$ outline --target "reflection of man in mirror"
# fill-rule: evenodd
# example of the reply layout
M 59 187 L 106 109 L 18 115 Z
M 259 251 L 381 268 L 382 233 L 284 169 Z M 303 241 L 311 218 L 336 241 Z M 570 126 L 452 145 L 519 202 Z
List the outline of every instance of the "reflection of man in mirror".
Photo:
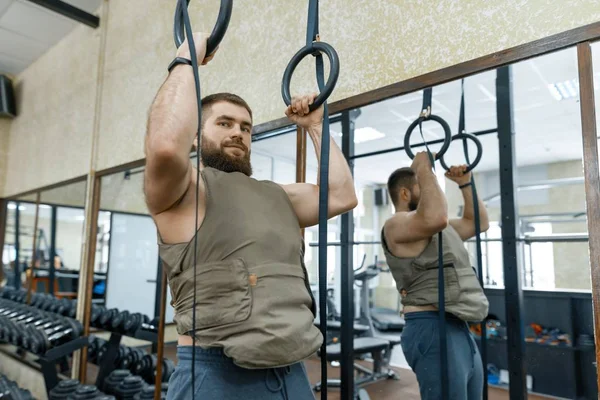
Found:
M 314 303 L 303 258 L 304 248 L 300 229 L 318 224 L 319 186 L 306 183 L 284 185 L 253 179 L 250 160 L 252 113 L 247 103 L 237 95 L 226 93 L 214 94 L 202 99 L 202 120 L 198 121 L 193 69 L 188 65 L 180 64 L 173 68 L 157 95 L 150 111 L 145 145 L 146 161 L 144 188 L 147 204 L 159 232 L 159 253 L 168 276 L 178 333 L 177 367 L 169 382 L 168 399 L 191 399 L 192 371 L 195 379 L 195 398 L 228 399 L 314 399 L 302 361 L 315 353 L 324 339 L 314 324 Z M 329 218 L 353 209 L 357 203 L 352 177 L 344 156 L 332 139 L 329 172 Z M 310 95 L 294 99 L 285 113 L 292 122 L 306 129 L 316 148 L 320 149 L 323 106 L 310 112 L 309 107 L 316 96 Z M 196 134 L 199 123 L 201 130 L 200 151 L 202 163 L 198 172 L 189 158 L 190 147 L 197 144 Z M 205 58 L 207 36 L 198 34 L 195 40 L 199 64 L 209 62 L 213 55 Z M 178 57 L 190 58 L 187 41 L 178 50 Z M 194 291 L 195 297 L 195 326 L 193 320 Z M 198 261 L 194 278 L 194 256 Z M 194 371 L 192 365 L 193 353 L 195 357 Z
M 474 208 L 471 186 L 471 173 L 464 173 L 466 165 L 451 167 L 445 176 L 459 185 L 464 199 L 464 212 L 462 218 L 448 219 L 446 198 L 433 172 L 428 154 L 423 152 L 416 155 L 410 168 L 402 168 L 393 172 L 388 179 L 388 190 L 395 208 L 395 214 L 386 221 L 382 233 L 382 242 L 388 265 L 402 294 L 402 301 L 406 324 L 401 337 L 401 345 L 407 361 L 417 376 L 422 399 L 441 399 L 438 294 L 438 233 L 442 232 L 448 364 L 450 400 L 481 399 L 483 388 L 483 366 L 477 346 L 470 333 L 467 323 L 485 320 L 488 310 L 488 302 L 470 261 L 463 242 L 475 235 Z M 488 230 L 488 216 L 483 203 L 479 201 L 481 232 Z

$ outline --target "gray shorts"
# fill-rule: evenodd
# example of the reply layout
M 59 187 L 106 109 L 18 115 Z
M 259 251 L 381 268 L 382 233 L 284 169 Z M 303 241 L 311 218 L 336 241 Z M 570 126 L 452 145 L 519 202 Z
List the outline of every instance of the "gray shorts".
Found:
M 401 344 L 406 360 L 417 376 L 422 400 L 442 400 L 440 373 L 441 364 L 440 359 L 439 319 L 438 312 L 416 312 L 404 315 L 406 323 L 401 338 Z M 476 344 L 465 322 L 451 316 L 446 319 L 446 332 L 448 359 L 449 400 L 478 400 L 482 398 L 483 390 L 483 370 L 482 361 Z
M 178 346 L 177 351 L 178 364 L 169 381 L 167 400 L 206 400 L 210 399 L 227 400 L 239 399 L 248 400 L 314 400 L 315 398 L 303 363 L 300 362 L 288 367 L 265 369 L 245 369 L 238 366 L 218 348 L 203 349 L 195 347 L 195 392 L 192 397 L 192 346 Z

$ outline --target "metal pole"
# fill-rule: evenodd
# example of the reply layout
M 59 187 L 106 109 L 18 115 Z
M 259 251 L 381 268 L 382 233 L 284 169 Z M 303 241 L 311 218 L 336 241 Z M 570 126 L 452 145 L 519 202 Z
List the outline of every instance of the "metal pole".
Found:
M 592 53 L 590 43 L 585 42 L 577 45 L 580 92 L 580 102 L 582 126 L 583 154 L 583 161 L 585 184 L 587 219 L 589 238 L 589 253 L 591 272 L 592 293 L 595 337 L 596 365 L 600 360 L 600 320 L 597 315 L 600 308 L 600 175 L 600 170 L 598 156 L 597 127 L 595 109 L 594 82 L 593 74 Z M 597 374 L 597 383 L 600 388 L 600 374 Z
M 342 242 L 341 261 L 341 358 L 341 399 L 353 399 L 355 387 L 354 379 L 353 346 L 354 298 L 353 246 L 349 243 L 353 241 L 354 232 L 353 211 L 341 215 L 341 228 L 340 241 Z M 342 151 L 349 165 L 350 170 L 353 174 L 354 163 L 352 157 L 354 154 L 354 120 L 352 116 L 353 111 L 345 111 L 342 115 Z M 325 385 L 323 390 L 327 390 Z
M 297 134 L 296 153 L 296 183 L 302 183 L 306 182 L 306 157 L 307 133 L 302 127 L 298 126 L 296 130 Z M 301 229 L 301 234 L 303 238 L 305 234 L 303 229 Z M 272 170 L 274 173 L 274 168 Z
M 510 65 L 497 69 L 496 87 L 499 153 L 500 155 L 499 166 L 501 197 L 501 228 L 503 244 L 504 280 L 506 313 L 509 380 L 509 399 L 514 400 L 521 400 L 527 398 L 525 363 L 524 329 L 522 315 L 522 307 L 523 299 L 520 268 L 517 247 L 518 243 L 517 238 L 517 201 L 515 187 L 516 164 L 515 159 L 513 117 L 512 74 Z
M 0 282 L 3 282 L 4 278 L 4 267 L 2 259 L 2 254 L 4 253 L 5 231 L 6 233 L 7 217 L 8 216 L 7 209 L 8 201 L 4 199 L 0 199 Z
M 159 264 L 158 268 L 160 276 L 160 300 L 159 321 L 158 334 L 157 357 L 157 362 L 155 382 L 154 400 L 161 400 L 161 391 L 163 370 L 162 370 L 164 354 L 165 317 L 166 311 L 167 285 L 167 278 L 159 258 Z
M 15 216 L 15 253 L 14 276 L 14 285 L 15 289 L 19 289 L 21 287 L 20 272 L 20 239 L 19 241 L 20 235 L 20 210 L 19 212 L 20 203 L 16 201 Z
M 52 205 L 51 212 L 50 240 L 50 250 L 49 254 L 50 258 L 49 273 L 49 293 L 54 296 L 55 274 L 56 270 L 55 267 L 54 260 L 56 256 L 56 247 L 57 215 L 57 207 Z
M 39 205 L 41 197 L 41 194 L 38 190 L 36 197 L 36 201 L 35 214 L 33 234 L 32 241 L 32 254 L 30 266 L 29 270 L 27 272 L 27 287 L 26 304 L 31 304 L 31 293 L 33 289 L 33 281 L 35 274 L 35 266 L 37 258 L 37 245 L 36 245 L 38 234 L 39 210 Z

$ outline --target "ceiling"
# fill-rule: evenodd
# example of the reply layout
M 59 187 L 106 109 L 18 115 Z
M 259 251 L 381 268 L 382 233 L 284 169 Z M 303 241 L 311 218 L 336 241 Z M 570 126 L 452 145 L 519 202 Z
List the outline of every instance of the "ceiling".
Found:
M 80 23 L 26 0 L 0 0 L 0 74 L 16 75 L 20 73 L 74 29 Z M 96 11 L 101 4 L 102 0 L 63 0 L 63 1 L 92 14 Z
M 561 51 L 518 63 L 513 65 L 513 102 L 516 160 L 518 166 L 535 165 L 582 158 L 581 122 L 578 94 L 558 100 L 557 94 L 550 90 L 549 85 L 571 81 L 570 86 L 577 88 L 577 80 L 572 84 L 578 75 L 576 48 Z M 422 100 L 422 91 L 391 99 L 362 108 L 355 124 L 356 129 L 367 128 L 378 131 L 382 138 L 355 144 L 355 155 L 402 146 L 407 128 L 420 111 Z M 497 128 L 495 88 L 496 71 L 490 71 L 465 78 L 466 128 L 468 132 Z M 355 178 L 359 184 L 385 183 L 390 173 L 397 168 L 410 165 L 410 160 L 403 151 L 362 158 L 355 160 Z M 447 121 L 453 134 L 457 134 L 461 87 L 461 81 L 456 81 L 434 87 L 432 111 Z M 253 152 L 269 155 L 295 165 L 295 133 L 253 143 Z M 483 155 L 477 171 L 497 170 L 499 161 L 497 134 L 479 136 L 483 146 Z M 444 158 L 448 164 L 464 163 L 462 144 L 454 142 Z M 434 122 L 423 123 L 425 140 L 442 139 L 442 129 Z M 593 45 L 594 63 L 597 67 L 596 82 L 600 79 L 600 46 Z M 308 146 L 307 166 L 316 171 L 316 161 L 313 148 Z M 417 128 L 411 138 L 411 143 L 415 144 L 422 141 Z M 332 135 L 339 139 L 340 123 L 332 125 Z M 470 157 L 474 157 L 475 147 L 470 145 Z M 432 152 L 441 145 L 431 145 Z M 600 115 L 600 108 L 597 101 L 597 114 Z M 596 98 L 600 97 L 597 85 Z

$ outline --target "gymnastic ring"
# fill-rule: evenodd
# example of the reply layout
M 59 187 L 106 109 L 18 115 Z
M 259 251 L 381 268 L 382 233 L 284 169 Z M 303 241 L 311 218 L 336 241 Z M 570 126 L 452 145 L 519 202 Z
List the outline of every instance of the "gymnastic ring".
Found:
M 232 12 L 233 0 L 221 0 L 219 14 L 215 25 L 207 42 L 206 56 L 211 55 L 215 50 L 222 40 L 227 30 L 230 20 Z M 175 14 L 174 33 L 174 38 L 177 49 L 179 48 L 185 39 L 184 28 L 183 11 L 182 9 L 184 1 L 188 7 L 191 0 L 178 0 Z
M 324 103 L 334 90 L 339 74 L 339 66 L 340 66 L 338 54 L 332 46 L 324 42 L 316 41 L 302 48 L 293 56 L 285 70 L 282 81 L 282 96 L 284 101 L 287 106 L 291 105 L 291 99 L 290 90 L 291 78 L 295 69 L 303 58 L 309 55 L 313 55 L 317 50 L 325 53 L 329 59 L 330 65 L 330 74 L 328 79 L 324 88 L 315 99 L 313 103 L 309 106 L 309 110 L 313 111 Z
M 479 139 L 474 135 L 467 133 L 462 133 L 456 135 L 452 137 L 452 141 L 458 139 L 469 139 L 473 141 L 477 148 L 477 155 L 473 161 L 469 164 L 464 172 L 465 173 L 469 172 L 475 168 L 481 160 L 482 154 L 482 145 Z M 448 172 L 449 168 L 445 162 L 442 154 L 440 158 L 440 163 L 443 168 Z
M 437 122 L 441 125 L 444 131 L 445 136 L 443 145 L 437 153 L 435 159 L 440 159 L 448 149 L 452 140 L 451 130 L 448 124 L 445 120 L 438 116 L 431 114 L 426 117 L 420 117 L 411 123 L 406 132 L 404 139 L 404 147 L 407 154 L 412 160 L 415 156 L 410 146 L 410 137 L 417 126 L 422 122 L 430 120 Z

